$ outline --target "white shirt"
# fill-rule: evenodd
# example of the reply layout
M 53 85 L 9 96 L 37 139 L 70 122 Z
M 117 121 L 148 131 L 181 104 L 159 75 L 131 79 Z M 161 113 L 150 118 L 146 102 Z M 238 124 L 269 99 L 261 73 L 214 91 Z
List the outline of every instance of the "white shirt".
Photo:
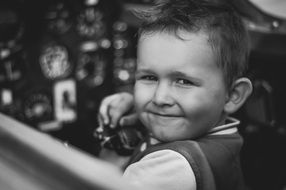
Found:
M 139 187 L 144 187 L 145 189 L 166 190 L 196 190 L 196 182 L 194 173 L 189 163 L 186 158 L 179 153 L 173 150 L 165 149 L 167 150 L 162 150 L 151 153 L 145 156 L 139 161 L 128 166 L 124 172 L 123 177 L 133 184 Z M 237 132 L 237 128 L 236 127 L 239 123 L 239 121 L 233 118 L 228 118 L 230 121 L 230 123 L 216 127 L 209 131 L 209 135 L 224 134 L 231 134 Z M 146 149 L 146 144 L 141 146 L 141 149 Z

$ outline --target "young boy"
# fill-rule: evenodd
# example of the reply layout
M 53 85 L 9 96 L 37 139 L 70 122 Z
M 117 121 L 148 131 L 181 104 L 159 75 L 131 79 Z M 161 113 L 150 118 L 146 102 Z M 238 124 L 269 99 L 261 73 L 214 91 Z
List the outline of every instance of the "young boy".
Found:
M 99 111 L 102 122 L 116 128 L 118 122 L 121 126 L 134 123 L 137 117 L 147 129 L 149 134 L 145 141 L 139 146 L 126 168 L 123 177 L 137 185 L 158 190 L 177 189 L 203 189 L 234 190 L 243 189 L 243 177 L 241 172 L 239 156 L 242 143 L 242 139 L 237 131 L 239 121 L 228 116 L 240 108 L 252 91 L 251 81 L 243 76 L 247 68 L 248 46 L 247 33 L 239 16 L 229 5 L 212 0 L 168 0 L 159 2 L 155 7 L 141 15 L 144 22 L 139 32 L 136 79 L 134 90 L 134 98 L 131 94 L 125 93 L 115 94 L 104 99 Z M 134 105 L 136 109 L 136 114 L 134 118 L 122 117 Z

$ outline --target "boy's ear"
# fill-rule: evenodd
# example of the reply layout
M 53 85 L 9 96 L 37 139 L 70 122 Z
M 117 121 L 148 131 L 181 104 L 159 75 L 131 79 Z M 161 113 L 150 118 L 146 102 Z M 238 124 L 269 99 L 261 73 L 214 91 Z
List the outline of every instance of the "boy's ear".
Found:
M 252 92 L 253 89 L 251 81 L 247 78 L 238 78 L 233 84 L 232 88 L 230 92 L 229 97 L 224 107 L 224 111 L 228 114 L 231 114 L 237 111 L 245 102 L 249 96 Z

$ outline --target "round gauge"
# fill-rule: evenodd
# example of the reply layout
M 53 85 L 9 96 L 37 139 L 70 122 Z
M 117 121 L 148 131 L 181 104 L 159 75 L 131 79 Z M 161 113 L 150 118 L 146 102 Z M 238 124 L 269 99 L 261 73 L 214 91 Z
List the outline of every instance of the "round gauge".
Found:
M 3 10 L 0 6 L 0 42 L 11 43 L 11 41 L 19 39 L 21 36 L 22 38 L 23 30 L 23 24 L 18 15 L 17 12 L 9 8 L 3 8 Z
M 0 83 L 3 82 L 11 82 L 18 81 L 23 78 L 23 77 L 25 73 L 25 66 L 24 64 L 25 62 L 22 54 L 17 54 L 13 56 L 12 56 L 7 59 L 3 60 L 1 65 L 0 66 Z M 1 50 L 0 51 L 0 53 L 3 53 Z
M 15 81 L 16 81 L 22 78 L 24 73 L 25 67 L 25 54 L 20 44 L 17 44 L 15 40 L 11 40 L 7 43 L 1 43 L 0 41 L 0 63 L 1 61 L 0 68 L 0 83 L 10 81 L 8 82 Z
M 103 21 L 103 13 L 95 8 L 93 7 L 86 7 L 79 15 L 77 21 L 77 29 L 78 33 L 82 36 L 89 37 L 93 37 L 98 38 L 102 37 L 106 30 L 106 26 L 104 22 Z
M 82 52 L 79 56 L 78 66 L 76 70 L 76 76 L 78 80 L 83 80 L 90 86 L 99 86 L 103 83 L 105 78 L 105 74 L 106 60 L 101 56 L 99 52 Z
M 41 92 L 35 92 L 31 94 L 30 94 L 24 102 L 24 114 L 27 120 L 37 122 L 44 121 L 51 119 L 52 115 L 52 103 L 51 98 L 48 94 Z
M 24 25 L 22 20 L 21 20 L 18 12 L 9 7 L 2 7 L 0 4 L 0 57 L 0 61 L 1 61 L 10 57 L 14 54 L 22 50 L 22 42 L 24 31 Z
M 63 46 L 58 44 L 50 44 L 43 48 L 42 52 L 41 52 L 39 60 L 41 69 L 42 69 L 42 72 L 46 78 L 51 79 L 63 78 L 67 76 L 71 73 L 72 67 L 72 66 L 70 62 L 69 55 L 66 47 Z
M 71 11 L 64 2 L 56 2 L 58 3 L 51 4 L 48 8 L 48 10 L 46 14 L 45 13 L 45 18 L 47 22 L 47 26 L 49 30 L 53 32 L 58 34 L 62 34 L 66 32 L 71 28 L 72 24 L 72 15 Z

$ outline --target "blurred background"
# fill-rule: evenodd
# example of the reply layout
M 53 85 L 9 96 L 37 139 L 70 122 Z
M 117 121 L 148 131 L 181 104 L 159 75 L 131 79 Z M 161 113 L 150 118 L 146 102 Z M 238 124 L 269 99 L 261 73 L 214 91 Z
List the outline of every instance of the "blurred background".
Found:
M 0 112 L 10 116 L 38 130 L 48 134 L 91 154 L 97 156 L 100 150 L 99 140 L 93 134 L 98 125 L 97 120 L 97 112 L 99 104 L 103 97 L 113 93 L 123 91 L 132 92 L 136 59 L 136 32 L 141 22 L 132 13 L 132 9 L 148 9 L 153 0 L 6 0 L 1 0 L 0 5 Z M 245 142 L 242 152 L 242 166 L 249 189 L 286 190 L 286 116 L 284 110 L 286 106 L 286 77 L 285 73 L 286 55 L 286 0 L 226 0 L 235 7 L 242 16 L 251 36 L 251 43 L 250 66 L 248 75 L 254 84 L 254 92 L 246 104 L 236 115 L 242 122 L 240 130 Z

